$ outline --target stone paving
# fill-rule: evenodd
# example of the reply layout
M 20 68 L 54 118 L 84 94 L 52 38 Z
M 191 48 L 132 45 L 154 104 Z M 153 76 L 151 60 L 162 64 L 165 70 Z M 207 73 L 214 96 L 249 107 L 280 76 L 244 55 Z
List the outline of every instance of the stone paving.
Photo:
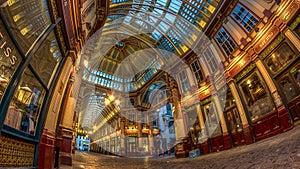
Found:
M 76 152 L 73 157 L 73 166 L 61 166 L 60 169 L 161 169 L 169 169 L 167 168 L 176 169 L 219 169 L 231 169 L 235 168 L 240 169 L 294 169 L 300 169 L 300 126 L 298 126 L 289 131 L 258 142 L 253 144 L 238 147 L 227 150 L 209 154 L 194 158 L 183 158 L 177 159 L 174 157 L 146 158 L 131 158 L 119 157 L 83 152 Z

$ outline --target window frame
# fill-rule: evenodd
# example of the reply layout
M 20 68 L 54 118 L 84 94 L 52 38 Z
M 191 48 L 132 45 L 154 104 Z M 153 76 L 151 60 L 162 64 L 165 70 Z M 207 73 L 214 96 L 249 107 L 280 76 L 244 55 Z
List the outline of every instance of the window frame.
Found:
M 194 59 L 190 64 L 190 67 L 193 72 L 193 73 L 198 85 L 201 85 L 199 84 L 205 80 L 205 73 L 204 75 L 203 70 L 199 60 L 198 59 Z M 198 62 L 199 68 L 197 71 L 198 72 L 195 72 L 192 65 L 194 65 L 192 64 L 196 62 Z M 198 80 L 196 74 L 196 73 L 200 72 L 201 72 L 202 77 L 203 79 Z
M 226 57 L 224 58 L 227 60 L 232 58 L 232 54 L 238 49 L 238 46 L 234 39 L 232 37 L 224 27 L 222 26 L 214 37 L 214 39 L 217 44 L 220 48 L 222 52 Z M 226 41 L 229 39 L 231 39 L 232 43 L 236 46 L 235 47 L 230 54 L 230 55 L 227 54 L 225 50 L 222 46 L 223 45 L 225 41 L 222 42 L 222 45 L 219 43 L 216 37 L 220 32 L 222 28 L 228 37 L 227 39 L 226 37 Z
M 205 61 L 209 66 L 209 68 L 208 68 L 211 73 L 214 73 L 219 70 L 220 66 L 220 65 L 215 57 L 215 56 L 211 48 L 209 47 L 208 47 L 203 51 L 203 55 L 205 59 Z M 211 57 L 208 57 L 208 55 L 206 55 L 207 53 L 211 54 Z M 210 64 L 214 62 L 214 63 L 216 65 Z
M 178 77 L 181 85 L 180 85 L 182 92 L 186 92 L 190 89 L 190 85 L 187 73 L 185 69 L 183 70 L 182 70 L 178 73 Z M 185 77 L 183 80 L 182 77 Z M 184 74 L 183 76 L 181 75 Z M 188 87 L 183 87 L 186 86 Z
M 240 27 L 248 34 L 250 34 L 255 30 L 256 26 L 260 23 L 261 19 L 251 10 L 242 3 L 240 1 L 234 8 L 232 12 L 229 16 L 231 17 L 233 21 L 237 23 L 239 26 Z M 254 27 L 252 27 L 251 31 L 248 31 L 246 27 L 245 27 L 241 24 L 244 20 L 244 19 L 247 15 L 247 14 L 251 14 L 257 21 L 257 24 L 254 25 Z M 235 17 L 232 16 L 235 10 L 238 6 L 239 5 L 246 10 L 247 10 L 247 12 L 245 16 L 243 18 L 241 21 L 242 22 L 237 21 Z M 247 23 L 248 25 L 248 22 Z

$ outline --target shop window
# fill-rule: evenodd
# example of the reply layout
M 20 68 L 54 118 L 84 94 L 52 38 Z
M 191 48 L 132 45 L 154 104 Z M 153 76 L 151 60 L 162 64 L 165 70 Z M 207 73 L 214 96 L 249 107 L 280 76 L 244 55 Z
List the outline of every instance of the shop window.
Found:
M 228 125 L 230 126 L 228 126 L 231 133 L 241 132 L 243 130 L 243 126 L 238 112 L 237 109 L 233 109 L 233 111 L 232 112 L 228 112 L 227 115 Z
M 207 128 L 208 134 L 211 137 L 213 137 L 221 135 L 222 131 L 221 130 L 220 121 L 217 110 L 214 103 L 210 103 L 206 105 L 204 105 L 204 112 L 205 124 Z
M 292 100 L 294 97 L 298 96 L 298 93 L 293 83 L 293 81 L 290 75 L 288 74 L 286 75 L 282 78 L 279 81 L 280 87 L 281 87 L 283 92 L 285 96 L 288 101 Z
M 188 129 L 192 127 L 196 122 L 196 121 L 198 118 L 198 116 L 196 106 L 192 106 L 190 107 L 185 110 L 186 112 L 186 118 L 185 116 L 186 120 L 186 124 Z
M 300 86 L 300 64 L 298 64 L 298 65 L 294 67 L 291 71 L 292 75 L 296 82 L 299 88 Z
M 268 113 L 275 109 L 275 107 L 267 87 L 265 83 L 262 79 L 260 75 L 255 71 L 249 76 L 240 83 L 239 85 L 243 95 L 243 98 L 247 106 L 248 111 L 252 121 L 254 121 L 262 117 Z
M 300 37 L 300 25 L 299 23 L 295 29 L 295 31 L 298 36 L 299 39 Z
M 273 74 L 277 73 L 281 70 L 294 59 L 296 55 L 294 51 L 291 48 L 285 41 L 284 43 L 277 48 L 272 54 L 267 57 L 266 62 L 267 65 Z
M 185 91 L 189 90 L 190 87 L 187 75 L 185 70 L 181 71 L 179 74 L 179 78 L 181 86 L 183 92 L 187 92 Z
M 236 106 L 236 103 L 231 91 L 229 87 L 227 86 L 226 86 L 222 88 L 218 91 L 218 94 L 220 98 L 220 100 L 222 104 L 220 105 L 224 107 L 224 110 L 227 110 L 232 108 Z
M 250 32 L 254 29 L 258 22 L 258 20 L 254 17 L 252 13 L 251 13 L 245 8 L 240 4 L 238 4 L 231 15 L 234 19 L 235 20 L 243 27 L 249 32 Z
M 198 60 L 195 60 L 195 61 L 191 63 L 191 66 L 195 76 L 198 83 L 198 84 L 204 80 L 204 76 L 201 69 L 200 64 Z
M 130 126 L 134 126 L 136 121 L 135 114 L 131 113 L 128 115 L 128 125 Z
M 1 9 L 13 34 L 15 38 L 24 52 L 25 54 L 34 42 L 48 27 L 51 23 L 49 12 L 46 0 L 30 0 L 32 1 L 20 0 L 17 1 L 13 0 L 9 0 L 7 6 Z
M 0 21 L 0 69 L 0 102 L 11 78 L 14 73 L 21 62 L 22 59 L 13 43 L 10 38 L 4 27 L 2 26 L 3 24 L 1 20 Z
M 42 80 L 45 85 L 48 86 L 50 85 L 53 78 L 53 75 L 55 75 L 58 66 L 62 58 L 62 55 L 59 48 L 54 32 L 51 32 L 47 38 L 39 48 L 37 52 L 35 53 L 34 57 L 30 63 L 31 65 L 38 74 Z M 91 77 L 94 78 L 94 76 Z
M 174 121 L 170 121 L 168 125 L 169 125 L 169 133 L 171 134 L 175 134 Z
M 214 56 L 212 50 L 209 48 L 208 48 L 204 51 L 203 55 L 204 54 L 205 61 L 206 61 L 209 66 L 208 66 L 210 70 L 212 73 L 217 71 L 218 69 L 218 64 L 216 58 L 216 56 Z
M 7 115 L 4 123 L 9 126 L 22 131 L 30 134 L 35 135 L 36 126 L 39 118 L 39 115 L 46 91 L 45 90 L 30 70 L 26 68 L 21 78 L 18 88 L 15 92 L 12 100 L 8 109 Z
M 237 47 L 234 42 L 232 38 L 225 30 L 226 29 L 222 28 L 220 30 L 215 37 L 216 40 L 219 45 L 223 50 L 226 54 L 228 56 L 230 56 Z

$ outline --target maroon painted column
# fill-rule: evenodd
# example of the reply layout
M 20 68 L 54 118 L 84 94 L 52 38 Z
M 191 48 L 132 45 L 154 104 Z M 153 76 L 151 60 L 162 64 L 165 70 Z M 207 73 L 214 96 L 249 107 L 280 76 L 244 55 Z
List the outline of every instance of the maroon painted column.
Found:
M 60 120 L 59 131 L 57 137 L 57 145 L 60 149 L 59 154 L 60 160 L 59 158 L 60 164 L 68 165 L 72 166 L 72 149 L 73 131 L 74 133 L 72 126 L 74 117 L 75 99 L 71 97 L 72 86 L 73 86 L 74 81 L 74 77 L 73 74 L 70 78 L 65 94 L 65 98 L 63 102 L 62 109 L 61 113 L 62 113 Z
M 51 132 L 46 129 L 44 129 L 41 138 L 39 151 L 38 158 L 38 169 L 52 169 L 54 168 L 55 148 L 55 133 L 53 132 Z
M 72 165 L 72 149 L 73 133 L 72 129 L 63 127 L 64 126 L 60 126 L 60 132 L 61 136 L 60 145 L 60 163 L 66 165 Z
M 282 131 L 284 132 L 289 130 L 293 128 L 293 126 L 290 118 L 285 106 L 281 105 L 283 106 L 278 107 L 278 115 L 281 125 Z
M 224 148 L 226 150 L 232 148 L 231 142 L 230 141 L 230 137 L 228 132 L 224 133 L 223 132 L 223 136 Z
M 254 143 L 254 140 L 252 136 L 251 129 L 249 124 L 245 124 L 244 126 L 243 124 L 243 133 L 245 138 L 245 142 L 246 144 L 250 144 Z

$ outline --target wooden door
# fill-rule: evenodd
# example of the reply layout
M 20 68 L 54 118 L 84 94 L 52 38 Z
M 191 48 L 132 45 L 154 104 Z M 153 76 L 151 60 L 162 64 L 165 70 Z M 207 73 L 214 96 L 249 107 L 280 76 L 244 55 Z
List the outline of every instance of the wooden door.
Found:
M 243 128 L 239 113 L 238 114 L 237 108 L 234 108 L 226 112 L 227 118 L 226 118 L 227 120 L 228 128 L 232 138 L 233 144 L 235 146 L 241 145 L 246 143 L 245 142 L 243 131 Z

